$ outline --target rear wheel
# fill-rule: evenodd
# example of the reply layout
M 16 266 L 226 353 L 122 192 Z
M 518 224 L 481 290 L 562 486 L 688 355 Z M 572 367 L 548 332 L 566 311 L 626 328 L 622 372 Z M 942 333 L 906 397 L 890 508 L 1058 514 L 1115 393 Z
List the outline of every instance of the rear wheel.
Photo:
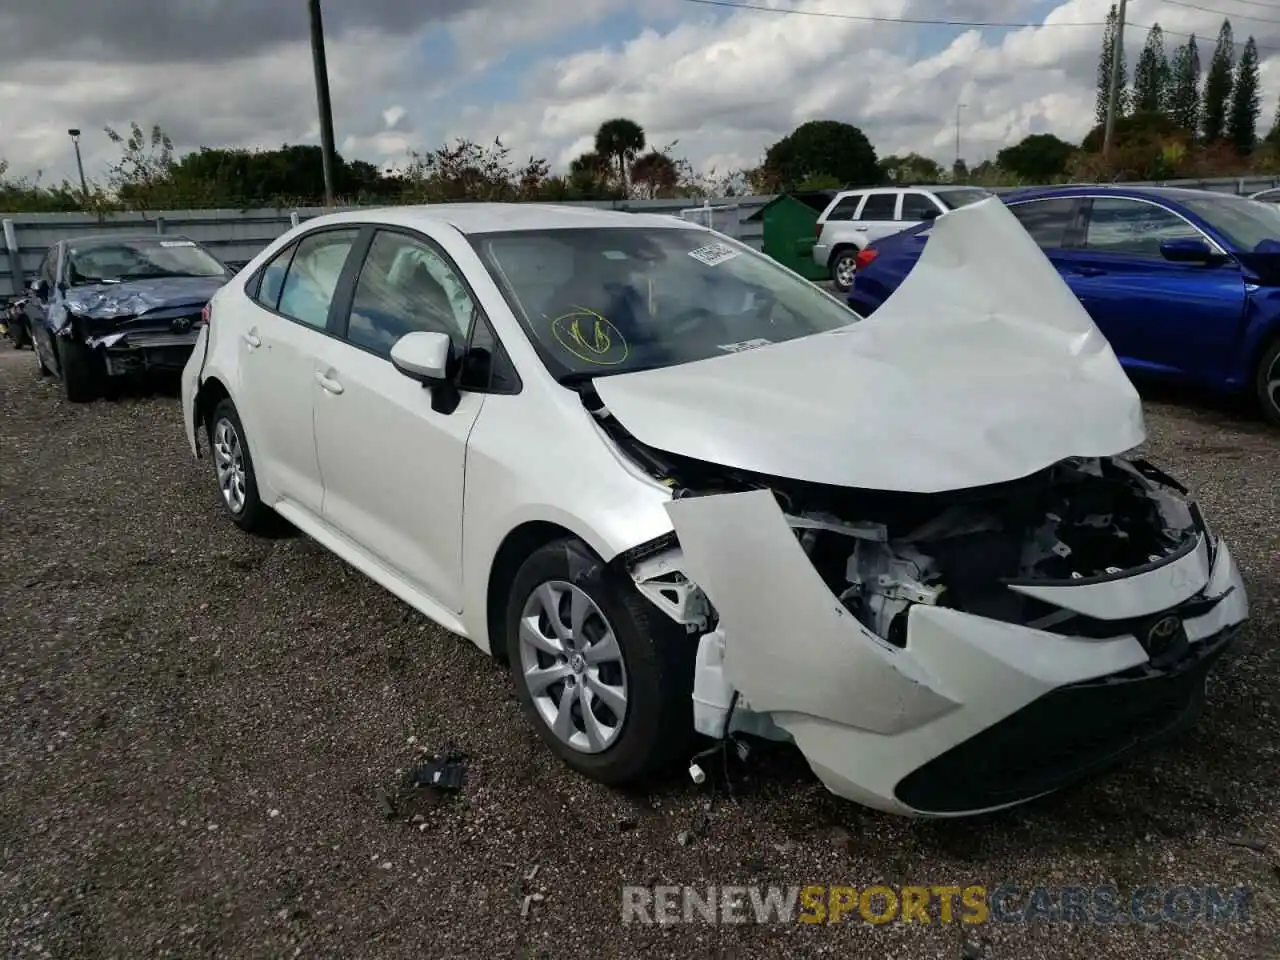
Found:
M 259 533 L 268 532 L 276 521 L 276 514 L 261 501 L 256 484 L 256 476 L 244 429 L 234 404 L 228 397 L 216 404 L 208 423 L 208 433 L 214 468 L 223 505 L 233 523 L 248 532 Z
M 540 548 L 525 561 L 516 575 L 507 604 L 506 628 L 511 672 L 522 707 L 544 742 L 572 768 L 604 783 L 617 784 L 634 781 L 673 762 L 693 743 L 692 686 L 696 642 L 637 593 L 633 585 L 610 570 L 579 540 L 563 539 Z
M 57 337 L 56 342 L 61 376 L 66 398 L 73 403 L 92 402 L 104 393 L 106 374 L 104 361 L 84 343 L 68 337 Z
M 1256 393 L 1263 416 L 1272 424 L 1280 425 L 1280 338 L 1278 338 L 1263 351 L 1256 373 Z
M 850 247 L 837 250 L 831 259 L 830 270 L 833 284 L 841 293 L 846 293 L 852 288 L 856 266 L 857 248 Z

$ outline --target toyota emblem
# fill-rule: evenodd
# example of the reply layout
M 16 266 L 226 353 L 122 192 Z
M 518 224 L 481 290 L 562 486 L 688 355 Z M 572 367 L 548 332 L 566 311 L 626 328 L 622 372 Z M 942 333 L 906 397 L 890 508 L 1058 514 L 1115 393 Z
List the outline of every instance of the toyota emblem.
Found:
M 173 321 L 171 326 L 174 333 L 186 333 L 191 327 L 193 322 L 191 317 L 178 317 Z
M 1146 645 L 1149 653 L 1153 655 L 1163 654 L 1167 651 L 1179 633 L 1182 627 L 1182 620 L 1177 615 L 1168 615 L 1155 622 L 1147 632 Z

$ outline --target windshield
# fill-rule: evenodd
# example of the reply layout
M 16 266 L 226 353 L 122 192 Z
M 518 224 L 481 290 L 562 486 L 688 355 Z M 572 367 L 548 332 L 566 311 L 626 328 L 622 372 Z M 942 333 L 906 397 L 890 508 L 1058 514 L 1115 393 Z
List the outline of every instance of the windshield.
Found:
M 227 272 L 225 267 L 190 239 L 123 240 L 70 249 L 68 280 L 73 285 L 124 281 L 133 279 L 171 277 L 224 277 Z
M 747 247 L 697 229 L 623 227 L 510 232 L 474 236 L 472 242 L 551 371 L 558 379 L 571 380 L 685 363 L 837 329 L 860 318 L 840 302 Z
M 955 189 L 939 190 L 934 193 L 944 206 L 952 210 L 978 202 L 993 195 L 988 191 L 975 188 L 969 189 Z
M 1222 195 L 1181 201 L 1189 210 L 1198 216 L 1239 250 L 1246 253 L 1257 252 L 1257 248 L 1265 241 L 1280 243 L 1280 211 L 1275 204 L 1229 195 Z

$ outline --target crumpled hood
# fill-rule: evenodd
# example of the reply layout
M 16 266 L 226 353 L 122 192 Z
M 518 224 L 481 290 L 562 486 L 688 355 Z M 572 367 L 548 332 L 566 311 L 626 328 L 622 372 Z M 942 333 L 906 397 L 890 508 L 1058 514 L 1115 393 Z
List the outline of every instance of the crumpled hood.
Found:
M 608 409 L 637 439 L 660 450 L 754 472 L 838 486 L 928 493 L 1001 483 L 1031 474 L 1069 456 L 1113 456 L 1145 440 L 1141 400 L 1104 337 L 1043 253 L 999 199 L 994 197 L 940 216 L 918 263 L 897 291 L 871 317 L 840 330 L 679 366 L 597 378 L 595 388 Z
M 154 310 L 191 305 L 202 307 L 227 280 L 227 278 L 181 277 L 137 279 L 123 282 L 70 287 L 66 293 L 66 304 L 71 311 L 79 315 L 102 319 L 141 315 Z

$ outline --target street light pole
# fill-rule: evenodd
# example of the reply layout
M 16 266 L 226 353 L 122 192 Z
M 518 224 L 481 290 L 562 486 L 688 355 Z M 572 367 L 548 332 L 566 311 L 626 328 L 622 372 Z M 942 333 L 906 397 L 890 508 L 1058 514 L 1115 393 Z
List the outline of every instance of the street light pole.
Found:
M 80 131 L 78 128 L 72 128 L 67 131 L 73 141 L 80 181 L 82 188 L 82 204 L 87 205 L 89 193 L 86 180 L 79 143 Z
M 1118 96 L 1122 60 L 1127 0 L 1119 0 L 1116 31 L 1113 40 L 1111 69 L 1104 131 L 1103 156 L 1109 156 L 1112 140 Z
M 953 166 L 953 171 L 958 168 L 961 157 L 960 140 L 960 128 L 961 110 L 965 108 L 968 104 L 958 103 L 956 109 L 955 136 L 955 162 Z
M 325 50 L 320 0 L 308 0 L 311 41 L 319 117 L 326 207 L 334 206 L 334 191 L 332 161 L 334 152 L 334 135 Z

